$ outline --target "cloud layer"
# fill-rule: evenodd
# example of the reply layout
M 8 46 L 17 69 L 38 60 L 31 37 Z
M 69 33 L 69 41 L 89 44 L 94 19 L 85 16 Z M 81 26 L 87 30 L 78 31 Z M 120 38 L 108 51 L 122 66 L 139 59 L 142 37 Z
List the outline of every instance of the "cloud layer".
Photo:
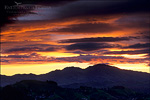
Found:
M 26 1 L 18 0 L 23 4 L 19 6 L 22 6 L 30 4 L 33 6 L 39 5 L 43 8 L 24 10 L 27 11 L 23 14 L 18 14 L 19 10 L 16 15 L 7 13 L 5 9 L 2 9 L 2 14 L 3 12 L 1 27 L 2 25 L 1 38 L 1 54 L 2 52 L 1 59 L 2 65 L 6 65 L 10 66 L 13 64 L 20 64 L 20 67 L 25 64 L 31 64 L 60 63 L 70 63 L 74 62 L 82 64 L 84 63 L 93 64 L 101 63 L 118 64 L 140 64 L 144 66 L 149 64 L 150 47 L 149 20 L 150 16 L 149 11 L 149 1 L 145 0 L 108 0 L 73 0 L 69 1 L 55 0 L 48 0 Z M 8 1 L 7 0 L 3 2 L 2 7 L 5 5 L 15 5 L 13 0 Z M 9 25 L 8 22 L 13 22 Z

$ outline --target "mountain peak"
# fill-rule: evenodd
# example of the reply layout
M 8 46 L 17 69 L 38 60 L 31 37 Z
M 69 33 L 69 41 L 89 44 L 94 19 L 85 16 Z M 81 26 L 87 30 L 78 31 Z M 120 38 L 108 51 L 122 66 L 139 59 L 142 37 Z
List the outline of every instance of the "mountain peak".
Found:
M 103 64 L 95 64 L 97 65 L 90 66 L 86 69 L 91 69 L 89 70 L 94 69 L 107 69 L 114 68 L 119 69 L 117 68 L 109 65 Z
M 106 64 L 97 64 L 93 66 L 96 66 L 103 67 L 101 66 L 106 67 L 112 67 Z
M 80 70 L 82 68 L 72 66 L 70 67 L 66 67 L 62 70 L 69 70 L 73 69 L 74 70 L 75 69 Z

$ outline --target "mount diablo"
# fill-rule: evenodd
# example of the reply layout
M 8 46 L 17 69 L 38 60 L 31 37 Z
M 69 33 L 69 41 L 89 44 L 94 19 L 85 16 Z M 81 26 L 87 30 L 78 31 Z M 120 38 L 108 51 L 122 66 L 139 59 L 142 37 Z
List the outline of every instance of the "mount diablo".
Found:
M 31 74 L 18 74 L 11 76 L 9 76 L 1 75 L 1 86 L 5 86 L 11 84 L 13 84 L 22 80 L 38 80 L 42 81 L 51 80 L 57 82 L 59 86 L 70 88 L 77 88 L 81 86 L 88 86 L 98 88 L 106 88 L 114 86 L 124 86 L 131 89 L 143 92 L 145 92 L 149 91 L 150 87 L 150 75 L 149 73 L 139 72 L 127 70 L 119 69 L 119 68 L 103 64 L 96 64 L 98 65 L 90 66 L 86 69 L 82 69 L 77 67 L 69 67 L 65 68 L 62 70 L 57 70 L 50 72 L 46 74 L 37 75 Z

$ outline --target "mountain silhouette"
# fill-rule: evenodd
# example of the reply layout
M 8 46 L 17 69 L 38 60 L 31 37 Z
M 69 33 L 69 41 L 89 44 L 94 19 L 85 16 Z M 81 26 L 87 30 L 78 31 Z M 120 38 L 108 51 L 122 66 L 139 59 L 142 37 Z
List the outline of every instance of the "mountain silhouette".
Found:
M 1 100 L 149 100 L 150 96 L 148 93 L 139 93 L 138 91 L 134 91 L 128 88 L 121 86 L 116 86 L 109 88 L 94 88 L 85 86 L 81 86 L 78 88 L 63 88 L 57 85 L 57 83 L 53 81 L 46 81 L 28 80 L 24 80 L 22 81 L 14 83 L 16 84 L 6 86 L 1 88 L 0 92 Z
M 150 74 L 148 73 L 134 71 L 128 70 L 119 69 L 119 68 L 103 64 L 96 64 L 98 65 L 90 66 L 86 69 L 82 69 L 77 67 L 69 67 L 65 68 L 62 70 L 57 70 L 44 74 L 39 75 L 29 74 L 18 74 L 11 76 L 9 76 L 1 75 L 1 86 L 5 86 L 11 84 L 13 84 L 22 80 L 35 80 L 44 81 L 49 80 L 57 82 L 59 86 L 61 86 L 67 88 L 77 88 L 81 86 L 88 86 L 96 88 L 106 88 L 116 86 L 124 86 L 131 89 L 143 92 L 145 92 L 149 91 L 150 87 Z

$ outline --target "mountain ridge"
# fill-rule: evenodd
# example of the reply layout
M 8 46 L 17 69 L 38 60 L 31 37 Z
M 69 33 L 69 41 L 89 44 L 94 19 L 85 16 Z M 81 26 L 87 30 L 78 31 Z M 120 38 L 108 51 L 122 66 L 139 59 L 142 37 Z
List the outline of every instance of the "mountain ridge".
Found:
M 62 70 L 58 70 L 52 71 L 48 73 L 39 75 L 31 74 L 19 74 L 12 76 L 5 76 L 1 75 L 1 86 L 4 86 L 18 82 L 22 80 L 30 80 L 28 79 L 34 80 L 38 80 L 43 81 L 50 80 L 55 81 L 61 86 L 73 88 L 77 88 L 81 86 L 82 85 L 94 87 L 99 88 L 111 87 L 117 85 L 123 86 L 134 89 L 144 91 L 148 91 L 150 82 L 150 75 L 149 73 L 139 72 L 128 70 L 126 70 L 120 69 L 116 67 L 103 64 L 97 64 L 97 65 L 86 67 L 88 68 L 82 69 L 78 67 L 67 67 Z M 75 84 L 77 85 L 72 85 Z
M 94 66 L 94 67 L 98 66 L 99 67 L 98 65 L 106 65 L 108 68 L 108 66 L 114 68 L 120 69 L 120 70 L 129 71 L 141 73 L 150 74 L 150 73 L 139 71 L 135 71 L 127 69 L 121 69 L 119 68 L 117 67 L 104 64 L 95 64 L 97 65 L 90 66 L 86 68 L 82 69 L 84 68 L 76 67 L 72 66 L 63 68 L 62 70 L 58 69 L 52 71 L 42 74 L 37 74 L 39 75 L 31 73 L 27 74 L 26 73 L 22 74 L 15 74 L 11 76 L 7 75 L 4 75 L 0 74 L 0 76 L 6 76 L 10 77 L 18 75 L 36 75 L 36 76 L 48 74 L 52 72 L 65 70 L 68 69 L 70 69 L 71 68 L 84 70 Z

